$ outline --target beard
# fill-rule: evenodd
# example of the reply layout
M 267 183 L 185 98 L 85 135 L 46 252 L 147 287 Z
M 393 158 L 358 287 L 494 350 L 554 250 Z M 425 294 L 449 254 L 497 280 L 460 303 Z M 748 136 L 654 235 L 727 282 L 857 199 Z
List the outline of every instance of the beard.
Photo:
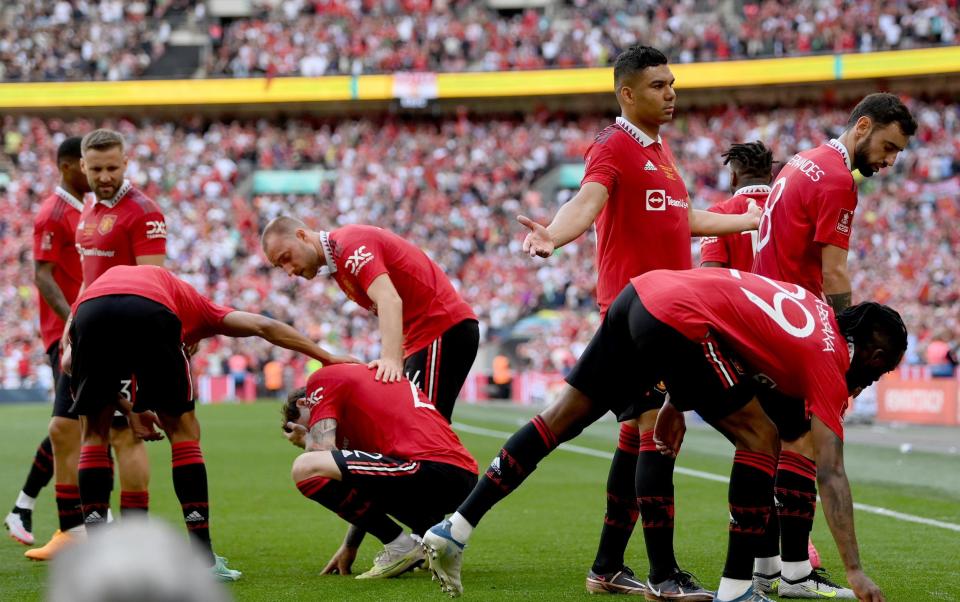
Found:
M 871 133 L 863 140 L 855 146 L 852 162 L 853 167 L 858 170 L 865 177 L 870 177 L 876 173 L 869 161 L 868 153 L 869 145 L 872 139 L 873 134 Z

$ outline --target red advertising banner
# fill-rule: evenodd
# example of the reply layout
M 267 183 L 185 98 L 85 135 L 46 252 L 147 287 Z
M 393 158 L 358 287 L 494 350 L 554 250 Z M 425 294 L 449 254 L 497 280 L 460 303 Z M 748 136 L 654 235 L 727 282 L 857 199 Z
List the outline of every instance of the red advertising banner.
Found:
M 960 424 L 960 407 L 958 407 L 958 380 L 954 378 L 935 378 L 923 379 L 909 378 L 898 370 L 884 376 L 878 383 L 877 408 L 877 421 L 903 422 L 915 424 L 954 425 Z

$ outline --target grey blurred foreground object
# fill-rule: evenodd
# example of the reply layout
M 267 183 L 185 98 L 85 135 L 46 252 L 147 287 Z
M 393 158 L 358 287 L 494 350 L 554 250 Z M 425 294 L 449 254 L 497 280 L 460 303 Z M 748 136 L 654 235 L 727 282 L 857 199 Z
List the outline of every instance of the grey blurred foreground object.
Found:
M 47 600 L 53 602 L 226 602 L 232 599 L 222 585 L 216 581 L 201 555 L 194 551 L 183 534 L 159 520 L 126 519 L 120 524 L 101 528 L 85 541 L 64 550 L 52 563 Z

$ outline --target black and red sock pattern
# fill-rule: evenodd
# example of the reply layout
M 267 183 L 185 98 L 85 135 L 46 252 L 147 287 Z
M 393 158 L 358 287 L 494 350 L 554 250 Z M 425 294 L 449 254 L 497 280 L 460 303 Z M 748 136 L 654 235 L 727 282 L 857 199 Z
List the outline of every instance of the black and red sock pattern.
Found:
M 457 510 L 474 527 L 488 510 L 518 487 L 536 467 L 540 460 L 550 453 L 558 444 L 557 436 L 552 433 L 542 418 L 538 415 L 508 439 L 472 492 Z
M 652 581 L 659 582 L 671 576 L 678 569 L 673 547 L 674 519 L 674 487 L 672 479 L 675 459 L 663 455 L 658 452 L 653 441 L 653 431 L 641 432 L 635 483 L 644 537 L 650 568 L 650 577 Z
M 374 504 L 372 500 L 364 497 L 357 489 L 349 487 L 338 481 L 324 477 L 317 476 L 298 481 L 296 486 L 304 496 L 332 511 L 345 520 L 371 534 L 385 544 L 391 542 L 403 532 L 402 528 Z
M 209 529 L 209 504 L 207 474 L 199 441 L 183 441 L 172 444 L 172 477 L 176 495 L 180 503 L 186 527 L 195 541 L 208 557 L 209 563 L 213 563 L 213 555 Z
M 121 491 L 120 504 L 121 517 L 125 518 L 137 516 L 143 517 L 148 513 L 149 507 L 149 491 Z
M 76 485 L 60 484 L 55 484 L 55 491 L 56 503 L 58 511 L 59 528 L 61 532 L 66 532 L 73 528 L 83 524 L 83 514 L 81 506 L 80 488 Z
M 636 426 L 623 423 L 620 428 L 619 441 L 611 463 L 607 484 L 607 505 L 597 553 L 592 569 L 596 574 L 607 574 L 621 570 L 624 565 L 624 554 L 639 516 L 639 508 L 636 497 L 635 478 L 640 442 L 640 434 Z
M 816 466 L 813 460 L 795 452 L 783 451 L 780 456 L 776 479 L 775 491 L 781 536 L 782 560 L 790 562 L 798 562 L 808 560 L 808 541 L 816 510 Z
M 731 579 L 748 580 L 752 578 L 754 559 L 759 553 L 763 544 L 765 531 L 773 513 L 771 493 L 777 460 L 774 455 L 744 450 L 736 450 L 732 469 L 728 494 L 730 519 L 727 557 L 723 576 Z
M 106 445 L 83 445 L 81 449 L 78 465 L 78 479 L 83 515 L 83 523 L 88 527 L 106 523 L 109 506 L 109 498 L 113 480 L 113 471 Z
M 33 462 L 22 490 L 29 497 L 36 498 L 41 490 L 49 483 L 53 475 L 53 458 L 52 445 L 49 437 L 46 437 L 37 448 Z

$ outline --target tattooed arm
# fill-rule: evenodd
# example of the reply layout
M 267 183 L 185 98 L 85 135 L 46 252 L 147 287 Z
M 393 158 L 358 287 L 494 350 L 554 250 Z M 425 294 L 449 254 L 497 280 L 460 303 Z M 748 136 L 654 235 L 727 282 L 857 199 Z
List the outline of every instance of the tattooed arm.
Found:
M 326 418 L 320 420 L 310 428 L 305 437 L 305 447 L 306 451 L 324 451 L 336 449 L 336 437 L 337 421 L 332 418 Z
M 863 572 L 854 527 L 852 495 L 844 467 L 843 454 L 843 441 L 817 417 L 813 416 L 811 427 L 817 466 L 817 478 L 824 514 L 838 548 L 847 573 L 847 580 L 861 601 L 881 602 L 885 599 L 879 587 Z

